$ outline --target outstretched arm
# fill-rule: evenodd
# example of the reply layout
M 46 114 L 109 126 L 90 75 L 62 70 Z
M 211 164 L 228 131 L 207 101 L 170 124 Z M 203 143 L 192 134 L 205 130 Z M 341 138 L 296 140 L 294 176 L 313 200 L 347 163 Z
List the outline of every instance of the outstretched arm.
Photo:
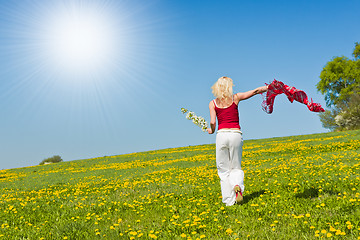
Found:
M 267 91 L 267 86 L 261 86 L 263 87 L 259 87 L 253 90 L 252 90 L 245 92 L 240 92 L 236 94 L 235 93 L 236 97 L 240 100 L 239 101 L 245 100 L 252 97 L 256 95 Z
M 216 124 L 216 117 L 215 106 L 212 100 L 209 104 L 210 116 L 210 128 L 207 129 L 207 130 L 209 134 L 213 134 L 215 132 Z

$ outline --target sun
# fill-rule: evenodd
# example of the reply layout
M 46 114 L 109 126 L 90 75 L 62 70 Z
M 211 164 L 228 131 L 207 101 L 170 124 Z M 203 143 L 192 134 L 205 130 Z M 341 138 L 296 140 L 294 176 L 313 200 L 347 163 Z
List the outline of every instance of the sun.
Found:
M 64 65 L 68 67 L 81 68 L 79 69 L 95 67 L 102 63 L 100 62 L 111 54 L 111 34 L 106 25 L 108 23 L 96 15 L 80 12 L 76 15 L 70 16 L 65 14 L 59 17 L 49 24 L 48 32 L 50 37 L 47 47 L 52 58 L 60 65 Z
M 125 88 L 139 84 L 144 85 L 146 77 L 156 64 L 159 49 L 163 49 L 159 36 L 158 22 L 153 20 L 153 16 L 150 10 L 153 4 L 144 4 L 134 1 L 102 0 L 56 0 L 42 1 L 28 0 L 24 4 L 10 3 L 17 6 L 13 8 L 0 9 L 1 16 L 10 23 L 0 30 L 8 34 L 8 39 L 2 49 L 6 49 L 10 56 L 9 65 L 16 70 L 18 74 L 22 74 L 21 81 L 39 82 L 42 87 L 60 89 L 76 94 L 80 92 L 92 91 L 96 93 L 102 89 L 119 87 L 122 91 L 127 92 Z
M 74 4 L 69 6 L 69 5 L 58 6 L 51 11 L 44 17 L 41 29 L 42 56 L 48 61 L 54 71 L 70 76 L 83 77 L 88 77 L 96 75 L 103 75 L 113 61 L 118 48 L 119 42 L 117 36 L 117 32 L 116 25 L 108 12 L 103 8 L 99 8 L 90 4 L 86 5 Z

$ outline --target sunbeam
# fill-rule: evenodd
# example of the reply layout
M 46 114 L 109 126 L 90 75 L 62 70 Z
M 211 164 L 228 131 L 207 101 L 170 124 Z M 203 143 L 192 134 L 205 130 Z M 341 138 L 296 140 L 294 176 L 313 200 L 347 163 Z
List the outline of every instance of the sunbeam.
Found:
M 6 36 L 0 49 L 2 54 L 7 56 L 8 61 L 2 67 L 2 77 L 7 78 L 7 86 L 2 93 L 2 97 L 7 100 L 9 95 L 26 96 L 27 102 L 48 103 L 50 98 L 55 99 L 79 99 L 79 95 L 85 95 L 92 99 L 103 98 L 103 96 L 96 96 L 101 92 L 121 94 L 124 98 L 137 88 L 145 88 L 150 91 L 149 73 L 154 74 L 154 67 L 157 63 L 156 57 L 161 51 L 160 47 L 154 47 L 159 38 L 153 36 L 160 21 L 150 20 L 149 15 L 143 14 L 147 7 L 144 3 L 108 0 L 92 0 L 88 1 L 52 0 L 40 3 L 32 0 L 24 0 L 23 4 L 8 3 L 9 8 L 4 7 L 0 11 L 0 20 L 1 33 Z

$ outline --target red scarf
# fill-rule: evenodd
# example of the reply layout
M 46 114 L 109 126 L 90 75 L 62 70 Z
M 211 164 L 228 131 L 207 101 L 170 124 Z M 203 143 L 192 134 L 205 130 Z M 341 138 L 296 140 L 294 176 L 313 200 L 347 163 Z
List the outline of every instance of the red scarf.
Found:
M 266 113 L 271 114 L 273 111 L 273 107 L 274 101 L 276 96 L 283 93 L 287 96 L 290 102 L 292 102 L 295 100 L 301 103 L 306 104 L 309 110 L 315 112 L 324 112 L 324 110 L 319 103 L 313 103 L 312 98 L 310 102 L 308 99 L 307 94 L 303 91 L 299 90 L 294 87 L 286 86 L 283 82 L 275 80 L 272 83 L 268 85 L 268 89 L 266 93 L 266 96 L 262 95 L 264 96 L 264 100 L 262 104 L 263 109 Z

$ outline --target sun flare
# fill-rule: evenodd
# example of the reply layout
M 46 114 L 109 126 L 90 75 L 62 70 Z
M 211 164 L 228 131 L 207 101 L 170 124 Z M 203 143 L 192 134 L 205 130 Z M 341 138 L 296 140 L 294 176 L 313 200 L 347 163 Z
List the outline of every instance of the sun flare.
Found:
M 42 89 L 53 88 L 70 92 L 74 94 L 81 91 L 92 91 L 97 95 L 100 88 L 118 87 L 122 89 L 139 84 L 143 85 L 146 78 L 140 75 L 146 75 L 153 69 L 158 51 L 158 24 L 151 21 L 152 15 L 148 13 L 150 7 L 133 1 L 101 0 L 54 0 L 44 1 L 24 0 L 27 4 L 16 4 L 15 10 L 5 9 L 0 9 L 1 16 L 5 18 L 11 25 L 1 30 L 9 35 L 4 47 L 9 54 L 9 70 L 16 69 L 22 76 L 19 81 L 26 83 L 28 81 L 39 82 Z
M 42 33 L 41 35 L 42 39 L 43 55 L 57 72 L 65 73 L 69 75 L 83 76 L 98 75 L 102 75 L 114 59 L 114 55 L 118 45 L 115 25 L 104 9 L 100 10 L 93 6 L 74 5 L 58 8 L 47 15 L 43 22 Z
M 51 36 L 48 45 L 49 51 L 54 59 L 57 60 L 59 64 L 64 64 L 70 67 L 95 67 L 99 64 L 101 64 L 101 60 L 110 55 L 111 34 L 103 28 L 103 19 L 96 18 L 97 16 L 85 16 L 67 16 L 67 18 L 63 18 L 55 19 L 55 21 L 49 25 L 49 32 Z

